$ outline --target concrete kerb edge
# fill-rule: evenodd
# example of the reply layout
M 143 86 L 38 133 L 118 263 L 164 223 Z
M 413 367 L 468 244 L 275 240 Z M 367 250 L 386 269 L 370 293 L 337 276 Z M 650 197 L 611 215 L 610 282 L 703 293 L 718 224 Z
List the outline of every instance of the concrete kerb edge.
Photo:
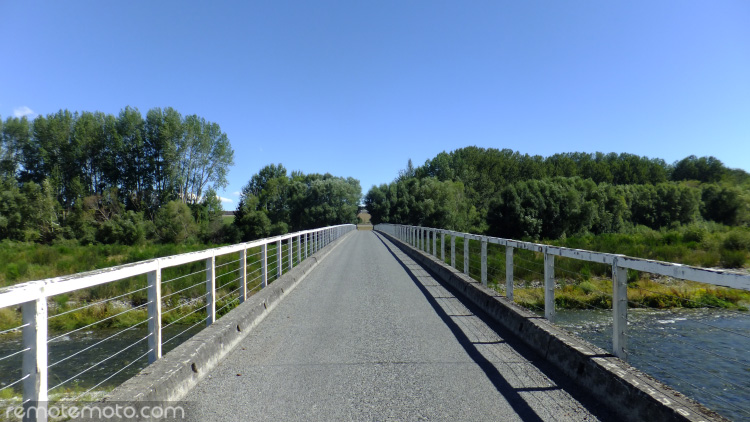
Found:
M 727 421 L 727 419 L 628 364 L 620 359 L 516 304 L 459 271 L 447 265 L 437 258 L 413 247 L 386 233 L 377 232 L 386 237 L 395 245 L 422 266 L 426 267 L 461 294 L 464 298 L 480 308 L 495 321 L 507 329 L 566 375 L 572 378 L 584 391 L 603 403 L 624 420 L 636 421 L 649 420 L 672 421 Z
M 135 376 L 116 388 L 103 399 L 104 402 L 141 402 L 164 403 L 178 401 L 247 336 L 253 328 L 257 326 L 282 299 L 288 294 L 329 254 L 354 231 L 348 233 L 311 255 L 304 261 L 235 308 L 140 372 Z

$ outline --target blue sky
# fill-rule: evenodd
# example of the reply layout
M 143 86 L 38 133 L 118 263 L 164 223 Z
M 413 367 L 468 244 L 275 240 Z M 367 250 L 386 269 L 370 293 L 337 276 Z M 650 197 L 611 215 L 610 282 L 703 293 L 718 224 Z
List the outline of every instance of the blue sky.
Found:
M 172 106 L 183 114 L 196 114 L 221 125 L 233 144 L 236 165 L 229 172 L 229 185 L 220 195 L 228 200 L 224 209 L 234 209 L 238 201 L 237 193 L 264 164 L 283 163 L 287 169 L 355 177 L 361 181 L 364 193 L 374 184 L 391 182 L 410 157 L 418 165 L 440 153 L 471 145 L 511 149 L 545 156 L 560 152 L 626 152 L 674 161 L 689 155 L 714 155 L 729 166 L 750 171 L 750 4 L 747 0 L 511 1 L 295 1 L 199 2 L 177 1 L 0 1 L 0 116 L 47 114 L 62 109 L 116 113 L 129 104 L 144 113 L 150 108 Z

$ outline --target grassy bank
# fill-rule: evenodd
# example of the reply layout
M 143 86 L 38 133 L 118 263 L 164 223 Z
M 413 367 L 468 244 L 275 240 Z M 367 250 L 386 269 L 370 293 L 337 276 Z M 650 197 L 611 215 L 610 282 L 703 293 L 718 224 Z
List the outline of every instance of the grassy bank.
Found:
M 750 292 L 713 286 L 687 281 L 656 281 L 648 279 L 641 279 L 628 284 L 628 300 L 630 308 L 720 308 L 747 311 L 750 304 Z M 612 283 L 610 279 L 591 279 L 586 281 L 564 284 L 555 291 L 555 301 L 557 309 L 612 309 Z M 514 300 L 525 307 L 544 310 L 544 293 L 540 282 L 535 285 L 514 288 Z M 505 285 L 494 285 L 497 290 L 504 293 Z
M 208 245 L 152 245 L 129 247 L 118 245 L 81 246 L 75 245 L 45 245 L 3 242 L 4 247 L 0 253 L 2 285 L 10 285 L 25 281 L 66 275 L 154 258 L 205 249 Z M 147 317 L 147 278 L 142 275 L 48 298 L 49 330 L 64 332 L 94 324 L 91 328 L 114 328 L 129 327 L 144 323 Z M 162 324 L 193 324 L 205 318 L 206 264 L 202 261 L 162 270 Z M 217 257 L 215 275 L 218 297 L 216 308 L 219 315 L 227 312 L 237 305 L 239 282 L 239 253 Z M 248 291 L 260 284 L 260 248 L 248 249 L 247 267 Z M 20 307 L 0 308 L 0 331 L 21 326 Z M 269 244 L 268 250 L 269 282 L 275 279 L 277 264 L 276 244 Z

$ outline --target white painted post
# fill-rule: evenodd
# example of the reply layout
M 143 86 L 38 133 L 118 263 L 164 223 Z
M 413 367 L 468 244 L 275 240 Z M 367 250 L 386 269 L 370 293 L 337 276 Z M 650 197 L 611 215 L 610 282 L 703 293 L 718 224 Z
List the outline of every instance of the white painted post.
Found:
M 442 263 L 443 262 L 445 262 L 445 232 L 443 231 L 441 231 L 441 255 L 440 255 Z
M 613 291 L 613 351 L 614 355 L 623 360 L 627 360 L 627 338 L 626 336 L 628 303 L 627 298 L 627 269 L 622 267 L 618 266 L 618 259 L 616 256 L 613 261 L 612 271 Z
M 469 275 L 470 273 L 470 268 L 469 263 L 470 265 L 469 252 L 469 239 L 468 234 L 464 234 L 464 268 L 463 270 L 464 274 Z
M 555 315 L 555 294 L 554 290 L 555 286 L 554 271 L 554 255 L 547 254 L 547 249 L 545 246 L 544 251 L 544 258 L 545 300 L 545 318 L 553 322 Z
M 301 251 L 302 247 L 302 238 L 299 234 L 297 237 L 297 247 L 298 245 L 297 252 L 297 256 L 298 264 L 301 263 L 302 259 L 302 255 Z
M 162 314 L 161 303 L 161 279 L 160 260 L 157 260 L 157 269 L 147 274 L 147 279 L 148 285 L 147 296 L 148 300 L 147 311 L 149 319 L 147 324 L 149 332 L 148 343 L 149 351 L 148 358 L 149 364 L 154 362 L 162 357 L 162 341 L 161 318 Z
M 304 245 L 305 243 L 304 252 L 304 258 L 307 259 L 309 250 L 309 233 L 305 233 L 304 236 Z
M 240 294 L 239 299 L 242 304 L 247 298 L 247 249 L 243 249 L 239 252 L 240 266 L 239 270 L 240 272 L 240 284 L 241 282 L 240 290 Z
M 488 286 L 487 273 L 487 254 L 488 242 L 486 236 L 482 236 L 481 245 L 481 282 L 484 286 Z
M 288 259 L 289 269 L 290 271 L 293 267 L 293 237 L 289 237 L 288 242 Z
M 424 234 L 425 243 L 424 241 L 425 251 L 428 253 L 426 254 L 430 254 L 430 238 L 431 230 L 429 229 L 425 229 Z
M 513 294 L 514 286 L 514 269 L 513 258 L 514 248 L 506 245 L 506 295 L 507 299 L 514 301 L 514 292 Z
M 268 243 L 263 243 L 261 250 L 261 264 L 262 284 L 262 288 L 267 287 L 268 283 L 268 267 L 267 263 L 268 247 L 267 249 Z
M 456 237 L 455 233 L 451 233 L 451 267 L 456 268 Z
M 434 228 L 432 231 L 432 254 L 433 256 L 437 256 L 437 232 Z
M 22 304 L 22 321 L 24 325 L 22 329 L 22 338 L 24 351 L 22 355 L 22 376 L 28 377 L 22 382 L 23 388 L 23 406 L 26 411 L 32 407 L 42 407 L 40 416 L 35 421 L 46 421 L 46 403 L 48 399 L 47 344 L 47 305 L 43 287 L 40 287 L 39 295 L 36 300 Z M 29 411 L 24 413 L 29 416 Z M 24 418 L 24 421 L 32 419 Z
M 276 279 L 280 278 L 282 274 L 283 270 L 283 257 L 282 242 L 280 238 L 276 243 L 276 247 L 277 251 L 276 255 L 277 273 Z
M 209 326 L 216 320 L 216 307 L 215 262 L 215 255 L 210 258 L 206 259 L 206 270 L 207 276 L 206 280 L 207 298 L 207 319 L 206 325 Z

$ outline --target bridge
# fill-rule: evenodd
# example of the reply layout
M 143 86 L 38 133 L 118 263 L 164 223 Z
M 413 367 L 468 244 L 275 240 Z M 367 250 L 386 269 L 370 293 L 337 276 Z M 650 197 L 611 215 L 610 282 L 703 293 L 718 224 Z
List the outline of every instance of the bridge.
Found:
M 15 330 L 23 333 L 19 349 L 7 359 L 21 358 L 19 378 L 0 386 L 0 391 L 21 387 L 16 409 L 36 410 L 33 414 L 21 413 L 26 420 L 46 420 L 46 412 L 57 403 L 61 385 L 80 378 L 92 368 L 61 378 L 50 388 L 50 372 L 72 357 L 49 359 L 48 343 L 70 333 L 49 333 L 48 321 L 65 312 L 77 312 L 117 298 L 49 311 L 55 296 L 128 279 L 142 279 L 144 285 L 127 294 L 144 294 L 143 337 L 122 349 L 141 348 L 126 364 L 114 364 L 114 355 L 91 365 L 113 366 L 113 377 L 140 361 L 144 368 L 96 401 L 99 406 L 128 403 L 135 405 L 185 404 L 190 420 L 570 420 L 726 420 L 720 415 L 629 364 L 627 269 L 750 291 L 750 276 L 627 257 L 421 227 L 379 224 L 374 231 L 358 231 L 350 224 L 290 234 L 227 247 L 157 259 L 71 276 L 20 284 L 0 291 L 0 308 L 21 306 L 23 321 Z M 556 292 L 555 257 L 593 262 L 612 267 L 612 334 L 606 351 L 554 325 Z M 514 252 L 523 249 L 543 256 L 544 309 L 534 312 L 514 303 Z M 505 249 L 505 283 L 493 279 L 490 248 Z M 199 315 L 197 322 L 183 331 L 183 323 L 166 322 L 166 314 L 184 306 L 183 318 Z M 102 383 L 92 383 L 86 391 L 74 390 L 87 401 Z M 72 353 L 73 357 L 98 349 L 106 338 Z M 180 301 L 171 301 L 196 289 L 203 292 Z M 181 332 L 168 337 L 164 334 L 175 327 Z M 734 393 L 746 396 L 748 388 Z

